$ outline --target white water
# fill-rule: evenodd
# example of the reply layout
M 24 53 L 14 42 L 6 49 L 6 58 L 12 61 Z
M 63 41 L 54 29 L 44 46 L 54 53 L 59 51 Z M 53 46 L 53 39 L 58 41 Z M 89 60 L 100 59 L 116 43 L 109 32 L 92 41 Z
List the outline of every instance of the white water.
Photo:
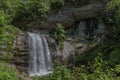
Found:
M 52 66 L 52 62 L 50 53 L 46 37 L 44 35 L 33 33 L 28 33 L 28 39 L 29 53 L 29 61 L 28 72 L 29 76 L 39 76 L 46 75 L 50 73 L 51 73 Z

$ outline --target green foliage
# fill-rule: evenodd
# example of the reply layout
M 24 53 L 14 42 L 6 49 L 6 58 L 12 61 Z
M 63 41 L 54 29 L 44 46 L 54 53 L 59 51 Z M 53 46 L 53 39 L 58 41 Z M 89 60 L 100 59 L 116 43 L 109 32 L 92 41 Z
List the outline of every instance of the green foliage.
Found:
M 71 78 L 73 78 L 71 75 L 70 70 L 64 65 L 60 65 L 62 66 L 57 66 L 53 71 L 53 73 L 47 76 L 39 77 L 32 77 L 33 80 L 75 80 Z
M 88 64 L 84 65 L 80 65 L 81 67 L 76 68 L 73 70 L 73 74 L 76 78 L 76 80 L 112 80 L 112 77 L 114 73 L 112 74 L 111 75 L 112 71 L 107 67 L 107 65 L 106 61 L 103 61 L 102 59 L 102 55 L 100 54 L 97 55 L 99 56 L 96 56 L 93 62 L 89 62 Z
M 107 61 L 106 61 L 102 59 L 102 55 L 99 53 L 95 58 L 93 62 L 88 62 L 88 64 L 84 65 L 80 65 L 80 67 L 76 67 L 76 66 L 72 69 L 68 69 L 68 68 L 64 66 L 60 66 L 57 68 L 56 68 L 51 77 L 50 80 L 117 80 L 117 74 L 119 74 L 120 72 L 120 66 L 118 65 L 117 65 L 114 67 L 110 67 Z
M 116 24 L 116 31 L 120 33 L 120 5 L 116 11 L 115 15 L 114 16 Z
M 64 4 L 64 0 L 57 0 L 51 3 L 51 10 L 55 13 L 59 13 L 61 10 Z
M 117 47 L 116 45 L 110 55 L 110 61 L 114 64 L 120 64 L 120 49 L 119 45 L 120 47 L 120 43 Z
M 54 73 L 50 76 L 51 78 L 51 80 L 72 80 L 72 77 L 69 69 L 66 68 L 68 67 L 66 67 L 62 65 L 62 66 L 57 67 L 53 72 Z
M 50 36 L 55 39 L 60 48 L 60 49 L 64 47 L 65 34 L 65 32 L 64 28 L 61 24 L 57 24 L 55 29 L 54 29 L 50 32 Z
M 56 9 L 58 13 L 59 11 L 64 4 L 64 0 L 23 0 L 25 1 L 21 0 L 1 0 L 0 3 L 0 24 L 2 27 L 5 20 L 5 23 L 9 24 L 13 23 L 12 24 L 20 28 L 25 30 L 26 28 L 27 30 L 27 24 L 32 22 L 43 23 L 46 18 L 46 17 L 50 12 L 50 10 L 56 11 Z M 1 14 L 2 11 L 2 16 Z
M 119 80 L 120 76 L 119 73 L 120 75 L 120 66 L 119 64 L 115 64 L 113 68 L 113 66 L 111 67 L 108 61 L 102 59 L 103 57 L 104 56 L 100 53 L 99 52 L 92 62 L 89 62 L 84 65 L 76 66 L 71 66 L 74 68 L 70 69 L 65 65 L 60 65 L 56 67 L 53 71 L 53 73 L 49 76 L 45 76 L 41 78 L 41 76 L 39 79 L 39 77 L 33 80 Z
M 62 0 L 57 1 L 59 0 L 23 0 L 25 1 L 21 0 L 1 0 L 0 3 L 0 15 L 2 11 L 4 14 L 4 18 L 6 21 L 6 23 L 13 24 L 16 26 L 21 27 L 19 28 L 24 29 L 26 28 L 28 23 L 33 22 L 39 22 L 39 23 L 43 22 L 46 18 L 47 15 L 53 7 L 52 8 L 52 4 L 54 4 L 58 6 L 59 4 L 63 4 L 64 1 Z M 0 22 L 1 24 L 1 20 L 0 18 Z M 56 6 L 55 8 L 57 8 Z M 1 14 L 0 16 L 1 18 Z M 3 22 L 3 19 L 2 20 Z
M 112 1 L 108 2 L 107 7 L 107 11 L 110 11 L 112 10 L 116 13 L 112 16 L 114 17 L 112 18 L 114 22 L 115 30 L 116 32 L 120 33 L 120 0 L 110 0 Z
M 0 61 L 0 80 L 19 80 L 18 77 L 18 72 L 15 68 L 8 64 L 4 62 Z
M 18 28 L 11 26 L 7 26 L 7 25 L 4 27 L 0 27 L 0 46 L 1 50 L 5 51 L 7 54 L 0 53 L 0 61 L 1 59 L 4 60 L 2 59 L 6 60 L 10 60 L 12 58 L 13 54 L 12 55 L 13 45 L 13 41 L 16 35 L 20 33 L 21 32 Z M 3 49 L 2 46 L 5 46 Z
M 6 23 L 4 13 L 3 11 L 0 11 L 0 27 L 6 26 L 5 25 Z
M 86 64 L 89 58 L 89 56 L 88 58 L 86 54 L 83 54 L 79 55 L 79 53 L 75 55 L 75 65 L 81 65 Z
M 9 0 L 0 0 L 0 11 L 2 11 L 3 12 L 5 16 L 4 17 L 7 23 L 11 23 L 13 19 L 15 16 L 17 9 L 19 5 L 19 1 L 21 0 L 11 0 L 13 1 Z
M 26 19 L 23 21 L 25 21 L 29 20 L 27 21 L 31 20 L 32 20 L 32 21 L 36 19 L 37 20 L 43 18 L 47 17 L 46 16 L 46 12 L 47 14 L 50 9 L 49 5 L 50 6 L 50 4 L 48 2 L 48 0 L 29 0 L 25 1 L 21 1 L 20 5 L 17 11 L 17 15 L 15 19 L 20 20 Z
M 23 29 L 23 28 L 27 27 L 27 24 L 31 22 L 43 23 L 46 18 L 46 17 L 50 11 L 52 7 L 52 4 L 56 3 L 58 0 L 24 0 L 26 1 L 20 0 L 19 5 L 19 7 L 17 9 L 16 15 L 13 21 L 14 23 L 14 25 L 18 26 Z
M 120 0 L 112 0 L 108 2 L 107 6 L 107 10 L 115 9 L 117 5 L 118 7 L 120 4 Z

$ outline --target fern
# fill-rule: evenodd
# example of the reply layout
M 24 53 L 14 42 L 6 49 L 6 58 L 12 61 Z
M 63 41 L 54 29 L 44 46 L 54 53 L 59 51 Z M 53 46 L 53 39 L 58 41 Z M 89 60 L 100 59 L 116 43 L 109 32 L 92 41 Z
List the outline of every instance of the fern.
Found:
M 56 24 L 56 28 L 54 29 L 50 32 L 50 36 L 55 39 L 61 50 L 63 48 L 64 44 L 65 36 L 65 32 L 64 28 L 61 24 L 57 23 L 59 24 Z

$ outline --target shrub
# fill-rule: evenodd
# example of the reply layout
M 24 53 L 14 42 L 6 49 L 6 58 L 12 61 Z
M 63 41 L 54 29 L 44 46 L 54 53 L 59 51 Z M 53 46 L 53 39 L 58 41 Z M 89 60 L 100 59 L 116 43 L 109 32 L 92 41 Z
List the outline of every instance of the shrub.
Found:
M 87 63 L 89 64 L 77 66 L 73 66 L 73 69 L 70 69 L 63 65 L 62 66 L 58 66 L 53 72 L 50 77 L 49 80 L 115 80 L 119 79 L 119 75 L 118 75 L 120 72 L 120 65 L 117 64 L 113 66 L 116 66 L 114 67 L 108 66 L 111 64 L 107 63 L 109 62 L 102 59 L 102 55 L 103 54 L 99 53 L 98 54 L 94 59 L 94 61 L 90 62 Z
M 16 35 L 20 33 L 21 32 L 18 28 L 8 25 L 7 27 L 7 25 L 4 27 L 0 27 L 0 48 L 4 50 L 7 54 L 0 53 L 0 60 L 4 60 L 2 59 L 6 60 L 10 60 L 13 56 L 13 51 L 12 53 L 13 49 L 13 41 Z M 2 48 L 2 46 L 5 46 L 5 48 Z
M 55 39 L 61 50 L 64 46 L 65 34 L 64 26 L 63 28 L 62 24 L 58 24 L 60 23 L 56 24 L 56 28 L 54 29 L 50 32 L 50 36 Z
M 110 57 L 110 61 L 114 64 L 120 64 L 120 53 L 119 55 L 120 51 L 120 46 L 119 48 L 120 44 L 120 43 L 117 43 L 117 46 L 114 45 L 113 51 L 111 52 Z
M 109 11 L 113 10 L 114 12 L 113 16 L 114 26 L 112 27 L 115 27 L 115 31 L 119 33 L 120 33 L 120 26 L 119 28 L 120 24 L 120 0 L 110 0 L 110 2 L 108 2 L 107 7 L 108 12 Z
M 11 23 L 15 16 L 17 9 L 19 5 L 19 1 L 21 0 L 11 0 L 13 1 L 9 0 L 1 0 L 0 3 L 0 11 L 4 12 L 4 15 L 6 16 L 4 16 L 7 23 Z
M 24 0 L 26 1 L 20 0 L 20 3 L 18 4 L 20 4 L 18 8 L 17 9 L 16 15 L 13 21 L 14 25 L 15 25 L 21 28 L 22 29 L 28 29 L 26 28 L 28 23 L 34 22 L 41 23 L 45 20 L 47 15 L 49 12 L 51 8 L 51 3 L 53 3 L 57 1 L 55 0 Z
M 4 62 L 0 61 L 0 80 L 19 80 L 18 77 L 18 72 L 15 68 L 8 64 Z
M 3 27 L 6 23 L 4 15 L 4 12 L 0 11 L 0 27 Z
M 71 73 L 70 70 L 65 66 L 64 65 L 57 67 L 53 72 L 53 74 L 51 74 L 50 79 L 51 80 L 73 80 L 72 75 L 71 77 Z

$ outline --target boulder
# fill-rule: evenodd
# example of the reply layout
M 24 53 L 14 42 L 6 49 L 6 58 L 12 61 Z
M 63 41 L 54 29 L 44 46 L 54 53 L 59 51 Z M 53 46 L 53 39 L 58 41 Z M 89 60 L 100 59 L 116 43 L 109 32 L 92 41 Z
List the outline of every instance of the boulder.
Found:
M 104 5 L 103 3 L 97 3 L 93 4 L 89 4 L 89 5 L 78 8 L 72 8 L 66 11 L 64 11 L 56 15 L 55 15 L 48 17 L 46 21 L 44 22 L 46 23 L 41 24 L 37 24 L 33 22 L 33 23 L 28 24 L 29 27 L 36 29 L 49 29 L 49 30 L 53 28 L 54 28 L 56 23 L 60 23 L 66 28 L 70 27 L 71 26 L 76 22 L 78 22 L 82 20 L 91 18 L 99 16 L 102 16 L 103 15 Z

